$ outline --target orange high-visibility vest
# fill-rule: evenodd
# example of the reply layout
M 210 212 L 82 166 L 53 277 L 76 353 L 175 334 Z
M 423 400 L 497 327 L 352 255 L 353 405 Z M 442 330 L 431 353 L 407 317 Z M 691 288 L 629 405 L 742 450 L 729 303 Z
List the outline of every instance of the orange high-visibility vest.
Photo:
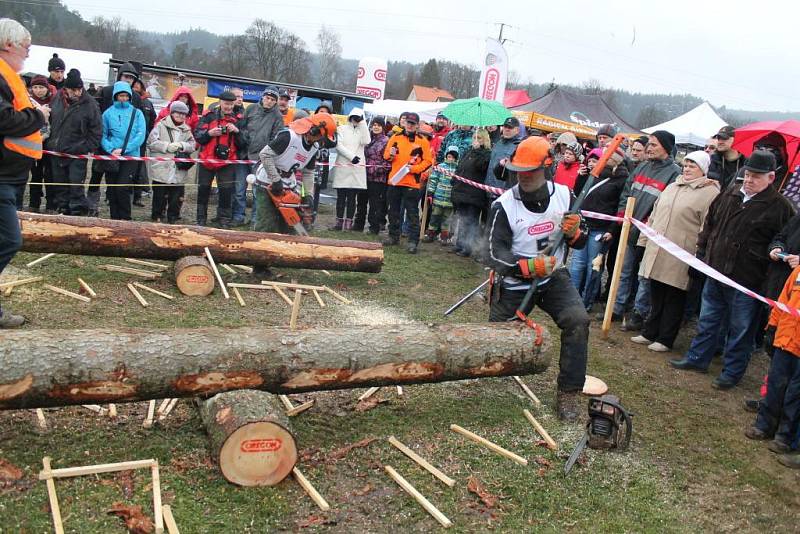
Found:
M 20 111 L 27 108 L 34 108 L 31 101 L 24 82 L 20 76 L 2 59 L 0 59 L 0 74 L 6 81 L 13 94 L 13 106 L 16 111 Z M 38 131 L 23 137 L 14 137 L 8 136 L 4 137 L 3 143 L 6 148 L 12 151 L 31 158 L 38 160 L 42 158 L 42 134 Z
M 287 112 L 283 117 L 283 121 L 285 126 L 288 126 L 294 119 L 295 113 L 295 109 L 297 108 L 288 108 Z

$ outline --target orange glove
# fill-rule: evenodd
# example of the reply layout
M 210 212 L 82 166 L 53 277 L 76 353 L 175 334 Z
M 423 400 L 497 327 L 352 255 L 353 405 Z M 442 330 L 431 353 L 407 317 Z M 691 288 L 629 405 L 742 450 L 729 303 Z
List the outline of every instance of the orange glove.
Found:
M 551 276 L 556 268 L 558 261 L 556 257 L 552 256 L 542 256 L 534 258 L 526 258 L 519 260 L 518 264 L 523 277 L 526 278 L 545 278 Z
M 562 218 L 560 225 L 560 228 L 569 244 L 573 244 L 581 235 L 580 226 L 582 219 L 579 213 L 565 213 Z

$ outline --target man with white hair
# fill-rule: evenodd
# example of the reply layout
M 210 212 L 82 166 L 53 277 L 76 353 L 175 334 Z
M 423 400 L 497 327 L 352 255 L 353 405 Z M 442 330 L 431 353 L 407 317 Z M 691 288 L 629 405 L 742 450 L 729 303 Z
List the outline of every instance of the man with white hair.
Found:
M 40 131 L 49 116 L 49 108 L 40 106 L 29 98 L 25 83 L 17 72 L 22 71 L 31 45 L 31 35 L 25 27 L 12 19 L 0 18 L 0 274 L 22 246 L 21 232 L 16 212 L 16 192 L 19 187 L 24 188 L 31 168 L 42 156 L 42 138 Z M 25 321 L 24 317 L 0 309 L 0 329 L 21 326 Z

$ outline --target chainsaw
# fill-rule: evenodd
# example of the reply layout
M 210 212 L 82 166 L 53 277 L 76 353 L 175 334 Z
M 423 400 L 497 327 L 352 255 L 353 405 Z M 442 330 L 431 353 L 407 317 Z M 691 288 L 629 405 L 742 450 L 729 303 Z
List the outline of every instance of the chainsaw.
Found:
M 273 203 L 288 226 L 294 229 L 297 234 L 303 236 L 309 236 L 304 224 L 310 224 L 312 219 L 312 213 L 313 207 L 303 203 L 300 195 L 289 189 L 284 189 L 280 195 L 275 195 L 269 187 L 264 187 Z
M 628 448 L 632 432 L 632 414 L 621 405 L 619 398 L 613 395 L 604 395 L 600 397 L 590 397 L 588 406 L 589 420 L 586 426 L 586 431 L 575 447 L 565 466 L 565 475 L 568 474 L 587 445 L 593 449 L 611 449 L 624 450 Z

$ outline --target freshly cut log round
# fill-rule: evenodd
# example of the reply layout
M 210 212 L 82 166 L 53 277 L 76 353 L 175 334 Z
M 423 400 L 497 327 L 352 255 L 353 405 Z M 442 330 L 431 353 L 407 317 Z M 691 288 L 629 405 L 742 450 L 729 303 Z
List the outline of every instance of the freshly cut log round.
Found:
M 289 429 L 288 418 L 284 415 L 282 407 L 273 394 L 251 390 L 239 390 L 218 394 L 199 404 L 199 411 L 209 437 L 212 455 L 216 460 L 223 475 L 229 482 L 243 486 L 270 486 L 278 483 L 288 476 L 297 462 L 297 449 L 295 440 Z
M 455 380 L 540 373 L 547 369 L 550 357 L 550 341 L 546 330 L 539 345 L 534 344 L 535 332 L 519 323 L 484 323 L 472 324 L 357 326 L 329 328 L 310 328 L 290 331 L 285 327 L 211 328 L 194 329 L 20 330 L 3 332 L 0 336 L 0 410 L 83 404 L 100 404 L 217 394 L 227 390 L 254 389 L 283 393 L 450 381 Z
M 213 292 L 215 285 L 215 279 L 214 274 L 206 258 L 199 256 L 187 256 L 175 262 L 174 267 L 175 278 L 177 287 L 184 295 L 191 296 L 207 296 Z
M 383 262 L 383 250 L 380 243 L 326 239 L 291 235 L 217 229 L 207 227 L 139 222 L 18 212 L 23 238 L 22 251 L 150 259 L 176 260 L 188 255 L 204 255 L 204 248 L 208 247 L 214 258 L 219 263 L 367 272 L 380 272 Z

